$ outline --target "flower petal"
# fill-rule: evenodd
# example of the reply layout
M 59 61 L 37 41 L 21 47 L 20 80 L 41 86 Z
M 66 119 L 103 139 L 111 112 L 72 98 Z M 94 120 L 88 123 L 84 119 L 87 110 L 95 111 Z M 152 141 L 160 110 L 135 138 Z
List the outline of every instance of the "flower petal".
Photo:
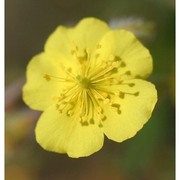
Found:
M 103 59 L 107 60 L 113 56 L 121 59 L 121 66 L 119 70 L 119 72 L 122 77 L 122 74 L 126 74 L 129 71 L 128 76 L 123 76 L 123 79 L 131 79 L 135 77 L 139 77 L 144 78 L 148 77 L 151 74 L 152 70 L 152 58 L 149 52 L 137 39 L 133 34 L 125 30 L 115 30 L 113 31 L 109 31 L 109 32 L 105 34 L 100 43 L 101 47 L 98 51 L 100 55 L 100 58 Z
M 97 46 L 99 42 L 105 33 L 109 31 L 109 29 L 108 25 L 104 22 L 98 19 L 94 18 L 84 18 L 84 19 L 80 21 L 70 35 L 72 40 L 77 43 L 77 44 L 81 46 L 81 48 L 95 48 L 96 44 Z
M 150 117 L 157 101 L 157 92 L 154 85 L 146 81 L 138 79 L 134 80 L 130 80 L 124 81 L 124 85 L 119 86 L 119 91 L 124 92 L 124 97 L 118 98 L 120 97 L 114 97 L 113 102 L 120 104 L 120 109 L 121 113 L 117 114 L 117 108 L 115 112 L 111 108 L 105 107 L 106 109 L 105 113 L 107 117 L 107 119 L 104 123 L 104 132 L 108 138 L 118 142 L 120 142 L 132 137 L 139 131 L 148 120 Z M 132 84 L 134 84 L 133 88 Z
M 58 26 L 54 32 L 49 36 L 45 44 L 45 52 L 59 53 L 64 55 L 67 59 L 71 60 L 71 53 L 72 44 L 72 40 L 68 37 L 71 30 L 63 26 Z M 63 59 L 59 59 L 62 60 L 63 62 Z
M 60 69 L 57 67 L 61 64 L 57 65 L 59 61 L 57 59 L 61 58 L 61 56 L 55 56 L 55 53 L 53 56 L 49 54 L 45 53 L 41 53 L 41 54 L 34 56 L 28 65 L 27 70 L 27 81 L 23 88 L 23 100 L 32 108 L 38 110 L 44 110 L 54 102 L 54 97 L 55 99 L 57 95 L 58 96 L 62 89 L 62 85 L 61 87 L 60 84 L 57 79 L 47 80 L 45 78 L 46 75 L 56 76 L 57 77 L 61 77 L 60 74 Z M 63 85 L 66 86 L 66 84 Z
M 61 53 L 65 55 L 69 58 L 71 54 L 72 48 L 75 46 L 77 46 L 79 50 L 83 51 L 79 53 L 85 53 L 83 52 L 86 48 L 93 48 L 97 45 L 101 38 L 109 29 L 109 28 L 106 23 L 102 21 L 95 18 L 85 18 L 79 22 L 74 28 L 66 28 L 62 26 L 59 26 L 51 35 L 48 39 L 45 46 L 45 51 L 55 51 Z
M 38 142 L 45 150 L 61 153 L 66 153 L 71 157 L 78 157 L 87 156 L 99 150 L 103 145 L 104 136 L 102 131 L 96 126 L 95 125 L 83 126 L 78 121 L 77 119 L 68 117 L 65 113 L 60 113 L 56 110 L 55 105 L 53 105 L 44 112 L 41 116 L 38 122 L 35 130 L 37 143 Z

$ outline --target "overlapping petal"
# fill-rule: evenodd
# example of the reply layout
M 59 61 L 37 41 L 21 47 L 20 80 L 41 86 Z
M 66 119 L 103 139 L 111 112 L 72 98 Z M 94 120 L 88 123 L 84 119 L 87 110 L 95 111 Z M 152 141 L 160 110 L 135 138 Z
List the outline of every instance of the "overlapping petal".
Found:
M 78 119 L 68 117 L 65 113 L 59 113 L 56 108 L 55 105 L 53 105 L 47 109 L 41 116 L 38 122 L 35 130 L 36 134 L 36 138 L 38 142 L 44 149 L 55 152 L 64 153 L 66 152 L 70 157 L 78 157 L 87 156 L 97 151 L 103 146 L 104 136 L 102 131 L 100 131 L 98 127 L 93 125 L 89 126 L 82 126 Z
M 84 54 L 84 50 L 87 48 L 95 48 L 98 44 L 103 35 L 108 31 L 109 31 L 109 29 L 108 25 L 104 22 L 95 18 L 85 18 L 79 22 L 74 28 L 66 28 L 62 26 L 59 26 L 51 35 L 48 39 L 45 46 L 45 51 L 48 51 L 59 52 L 67 56 L 70 60 L 72 59 L 71 54 L 72 49 L 76 46 L 79 50 L 79 56 L 83 56 Z
M 118 115 L 117 111 L 107 107 L 103 108 L 106 109 L 105 113 L 107 117 L 107 119 L 104 123 L 104 132 L 107 137 L 115 141 L 120 142 L 132 137 L 139 131 L 148 120 L 150 117 L 157 101 L 157 92 L 154 85 L 153 84 L 143 80 L 137 79 L 133 79 L 135 80 L 128 80 L 124 81 L 124 84 L 119 86 L 120 87 L 116 87 L 116 91 L 119 92 L 124 93 L 124 96 L 120 98 L 119 96 L 116 96 L 111 100 L 115 103 L 119 104 L 121 113 L 119 114 Z M 134 87 L 131 87 L 133 83 Z
M 127 72 L 130 72 L 129 76 L 125 76 L 122 78 L 128 79 L 137 78 L 135 77 L 141 78 L 145 78 L 149 76 L 150 73 L 151 75 L 152 69 L 152 58 L 147 48 L 144 47 L 132 33 L 125 30 L 112 30 L 105 34 L 102 39 L 100 43 L 101 47 L 98 51 L 99 55 L 100 53 L 100 57 L 99 59 L 107 60 L 112 56 L 120 58 L 123 63 L 123 65 L 119 70 L 119 74 L 121 75 Z
M 44 76 L 49 75 L 57 77 L 61 77 L 62 73 L 62 69 L 60 68 L 60 64 L 58 60 L 58 59 L 63 57 L 56 54 L 54 54 L 54 55 L 46 53 L 42 53 L 40 54 L 33 57 L 33 58 L 28 65 L 27 70 L 27 81 L 23 88 L 23 98 L 26 103 L 32 108 L 38 110 L 44 110 L 51 105 L 64 87 L 62 87 L 62 84 L 60 84 L 58 79 L 53 79 L 49 81 L 46 80 Z M 65 65 L 71 67 L 71 64 L 68 64 L 68 62 L 64 61 L 68 65 Z M 63 86 L 66 86 L 66 83 L 64 83 Z

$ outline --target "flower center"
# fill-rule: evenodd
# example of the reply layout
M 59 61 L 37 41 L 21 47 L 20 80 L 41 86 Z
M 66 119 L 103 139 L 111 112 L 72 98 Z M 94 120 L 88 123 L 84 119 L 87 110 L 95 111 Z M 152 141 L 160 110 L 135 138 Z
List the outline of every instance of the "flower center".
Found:
M 91 84 L 89 79 L 80 75 L 79 74 L 76 78 L 81 86 L 81 87 L 87 89 L 85 88 L 89 88 Z
M 79 53 L 79 49 L 76 45 L 71 52 L 73 58 L 76 63 L 77 61 L 77 66 L 76 71 L 72 71 L 72 68 L 67 68 L 62 65 L 61 71 L 58 77 L 46 74 L 45 73 L 44 77 L 46 81 L 50 81 L 54 79 L 58 80 L 63 88 L 60 94 L 57 98 L 58 100 L 56 106 L 57 110 L 61 113 L 65 113 L 69 117 L 73 116 L 73 118 L 80 122 L 82 126 L 87 126 L 90 124 L 98 124 L 99 127 L 103 127 L 103 123 L 107 118 L 105 109 L 103 109 L 104 105 L 108 106 L 118 114 L 121 115 L 121 108 L 120 101 L 114 101 L 114 96 L 123 99 L 128 95 L 138 96 L 140 92 L 125 92 L 120 90 L 120 86 L 126 86 L 133 87 L 136 85 L 133 83 L 126 83 L 122 80 L 124 76 L 130 76 L 132 72 L 128 70 L 125 63 L 119 56 L 115 56 L 111 55 L 105 60 L 98 60 L 99 56 L 96 51 L 97 47 L 94 52 L 93 50 L 88 48 L 81 52 L 85 53 Z M 102 47 L 99 45 L 98 49 Z M 120 74 L 121 69 L 123 72 Z

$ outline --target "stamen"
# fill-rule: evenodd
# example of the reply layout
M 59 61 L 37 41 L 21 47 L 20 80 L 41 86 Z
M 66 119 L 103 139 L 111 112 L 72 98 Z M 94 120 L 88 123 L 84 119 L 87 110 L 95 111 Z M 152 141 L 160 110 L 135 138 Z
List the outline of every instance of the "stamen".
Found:
M 115 68 L 117 68 L 119 66 L 119 62 L 112 62 L 114 63 L 110 62 L 107 62 L 106 65 L 106 67 L 102 69 L 100 68 L 99 67 L 100 71 L 100 73 L 99 71 L 96 75 L 92 76 L 93 75 L 90 76 L 92 81 L 97 79 L 103 76 L 108 73 Z
M 135 85 L 135 83 L 123 83 L 123 80 L 122 82 L 121 80 L 120 85 L 126 85 L 130 87 L 134 87 Z
M 95 124 L 95 122 L 93 118 L 90 119 L 90 124 Z
M 99 104 L 95 98 L 93 94 L 91 94 L 91 91 L 87 91 L 92 102 L 94 109 L 95 111 L 96 109 L 96 112 L 100 119 L 100 122 L 103 118 L 104 120 L 104 114 L 102 113 L 104 113 L 102 108 Z
M 107 119 L 103 105 L 103 103 L 113 109 L 114 109 L 117 114 L 121 115 L 121 104 L 113 101 L 113 96 L 117 96 L 120 98 L 119 102 L 128 95 L 138 96 L 140 92 L 135 92 L 133 93 L 120 91 L 114 92 L 117 87 L 121 86 L 125 86 L 134 87 L 136 83 L 127 83 L 123 80 L 123 76 L 130 76 L 132 71 L 126 70 L 126 63 L 118 56 L 112 54 L 106 59 L 100 59 L 100 61 L 95 59 L 100 58 L 97 50 L 101 48 L 101 46 L 99 43 L 94 49 L 91 48 L 79 49 L 77 45 L 74 42 L 71 52 L 77 63 L 79 69 L 75 72 L 70 68 L 64 67 L 62 63 L 60 66 L 60 75 L 56 76 L 46 74 L 43 76 L 46 81 L 56 80 L 63 83 L 68 82 L 73 84 L 68 84 L 59 96 L 56 106 L 57 111 L 61 113 L 65 113 L 67 117 L 78 120 L 78 121 L 83 127 L 95 124 L 101 128 L 103 128 L 103 122 Z M 124 74 L 119 74 L 120 70 L 124 70 L 121 72 Z M 66 84 L 62 84 L 62 86 Z
M 100 127 L 98 128 L 102 128 L 103 126 L 104 125 L 100 122 L 98 126 Z
M 110 95 L 114 95 L 114 92 L 113 91 L 108 89 L 108 87 L 106 88 L 102 88 L 104 87 L 104 83 L 101 87 L 100 84 L 98 84 L 98 86 L 93 87 L 94 89 L 100 91 L 102 93 L 107 94 L 105 96 L 109 97 Z
M 114 78 L 110 76 L 108 77 L 103 78 L 96 80 L 92 81 L 92 84 L 96 84 L 97 86 L 97 83 L 104 81 L 111 80 L 115 79 Z M 104 83 L 103 84 L 104 86 Z
M 119 91 L 121 92 L 113 93 L 118 96 L 120 97 L 118 98 L 124 99 L 125 95 L 128 95 L 139 96 L 139 92 L 132 93 L 126 92 Z
M 111 105 L 115 110 L 115 112 L 116 110 L 118 114 L 121 114 L 120 105 L 121 104 L 115 104 L 115 103 Z
M 50 74 L 46 74 L 42 77 L 45 78 L 46 81 L 52 81 L 50 80 L 55 79 L 59 81 L 60 82 L 73 82 L 72 79 L 61 78 L 56 76 L 48 75 Z
M 126 71 L 125 74 L 127 75 L 131 75 L 131 71 Z
M 62 111 L 69 106 L 71 106 L 71 108 L 67 110 L 66 115 L 68 116 L 73 114 L 74 112 L 71 110 L 75 109 L 76 105 L 76 103 L 73 103 L 77 101 L 79 93 L 78 92 L 78 88 L 76 92 L 75 90 L 75 94 L 71 95 L 69 95 L 67 94 L 73 90 L 73 92 L 76 88 L 74 86 L 74 90 L 72 87 L 72 89 L 68 89 L 64 94 L 62 93 L 59 98 L 59 104 L 56 104 L 56 108 L 60 113 L 64 112 Z M 66 102 L 65 100 L 66 98 Z
M 79 87 L 77 86 L 79 85 L 74 85 L 76 86 L 72 86 L 65 90 L 64 89 L 64 93 L 61 93 L 59 98 L 59 102 L 60 101 L 68 97 L 67 94 L 73 91 L 78 92 Z M 73 96 L 72 95 L 72 97 L 73 97 Z
M 101 99 L 103 100 L 105 104 L 110 104 L 110 98 L 105 97 L 100 93 L 96 90 L 92 89 L 91 91 L 95 93 L 93 93 L 95 97 L 96 95 Z
M 126 64 L 123 62 L 121 62 L 120 66 L 121 68 L 126 67 Z
M 47 74 L 46 74 L 42 77 L 44 78 L 48 81 L 52 80 L 51 79 L 51 77 Z

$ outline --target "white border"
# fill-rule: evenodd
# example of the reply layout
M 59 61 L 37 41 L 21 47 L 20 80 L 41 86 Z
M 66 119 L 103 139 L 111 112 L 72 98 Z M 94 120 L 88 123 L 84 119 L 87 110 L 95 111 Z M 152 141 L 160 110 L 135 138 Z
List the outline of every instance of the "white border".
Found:
M 4 97 L 5 99 L 5 92 L 4 73 L 4 67 L 5 63 L 4 54 L 4 42 L 5 44 L 4 37 L 5 33 L 4 32 L 4 1 L 0 1 L 0 23 L 1 27 L 0 28 L 0 56 L 1 54 L 0 63 L 0 72 L 1 70 L 0 83 L 1 89 L 0 93 L 2 97 L 0 99 L 1 112 L 0 129 L 0 141 L 1 145 L 0 152 L 0 179 L 4 179 L 4 172 L 5 156 L 5 152 L 4 135 L 5 130 L 4 132 L 5 125 L 4 127 L 5 119 L 4 112 L 5 102 Z
M 180 178 L 180 174 L 178 170 L 180 167 L 180 154 L 179 156 L 180 148 L 179 138 L 180 136 L 180 119 L 179 112 L 178 108 L 180 108 L 180 83 L 177 81 L 179 81 L 180 73 L 180 52 L 178 48 L 180 48 L 180 33 L 179 35 L 180 29 L 180 23 L 177 22 L 180 20 L 178 20 L 180 16 L 180 12 L 178 10 L 180 9 L 180 5 L 179 0 L 177 0 L 176 3 L 176 97 L 175 95 L 176 99 L 176 151 L 175 155 L 176 159 L 176 179 L 178 180 Z

